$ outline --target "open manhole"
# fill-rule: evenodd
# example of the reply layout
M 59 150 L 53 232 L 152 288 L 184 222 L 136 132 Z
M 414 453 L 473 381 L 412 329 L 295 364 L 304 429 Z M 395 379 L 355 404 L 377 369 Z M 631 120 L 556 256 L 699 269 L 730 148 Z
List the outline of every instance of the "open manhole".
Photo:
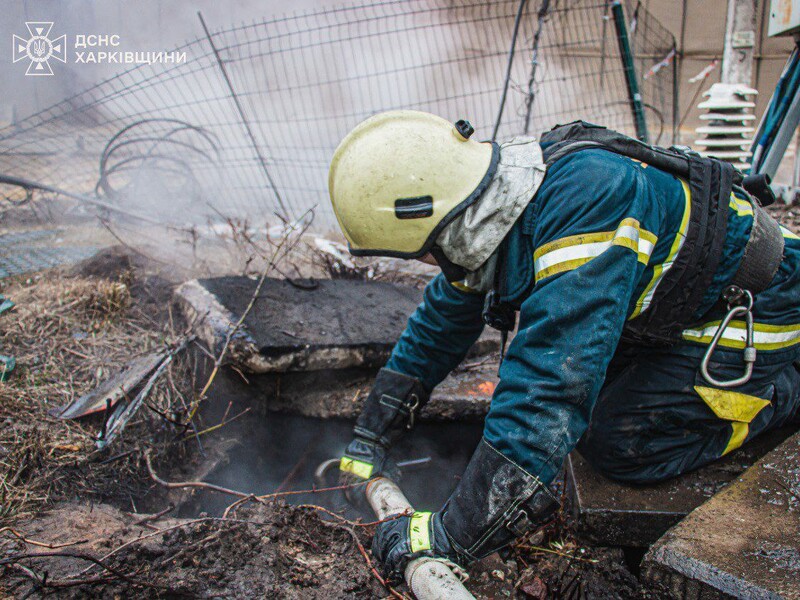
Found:
M 338 485 L 338 466 L 332 464 L 324 481 L 314 477 L 319 464 L 339 458 L 352 438 L 352 427 L 379 367 L 385 363 L 409 316 L 421 300 L 421 290 L 393 284 L 331 279 L 300 287 L 277 279 L 266 281 L 245 321 L 234 337 L 230 353 L 234 367 L 221 370 L 208 395 L 203 416 L 208 425 L 224 421 L 224 414 L 248 413 L 224 428 L 231 445 L 224 457 L 202 475 L 205 482 L 257 495 L 303 491 Z M 461 367 L 436 389 L 417 426 L 395 445 L 390 456 L 401 463 L 401 485 L 411 503 L 424 509 L 438 509 L 454 489 L 482 435 L 482 422 L 497 380 L 499 336 L 488 330 L 475 346 Z M 178 290 L 178 302 L 195 323 L 195 331 L 209 347 L 218 350 L 255 291 L 256 282 L 244 276 L 191 281 Z M 318 504 L 351 517 L 375 518 L 372 514 L 359 513 L 347 502 L 342 491 L 320 493 L 301 493 L 282 496 L 290 504 Z M 200 513 L 219 516 L 232 501 L 231 497 L 203 489 L 181 508 L 183 517 Z

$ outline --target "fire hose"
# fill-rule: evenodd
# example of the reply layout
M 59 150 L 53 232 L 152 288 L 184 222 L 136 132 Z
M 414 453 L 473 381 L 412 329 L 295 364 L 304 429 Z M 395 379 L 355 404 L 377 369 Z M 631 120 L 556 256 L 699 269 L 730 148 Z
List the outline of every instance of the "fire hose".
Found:
M 457 575 L 442 561 L 429 557 L 420 557 L 410 561 L 405 569 L 404 575 L 406 583 L 418 600 L 474 600 L 474 596 L 466 589 Z M 396 483 L 384 477 L 378 477 L 368 482 L 366 488 L 367 500 L 378 518 L 382 520 L 395 515 L 413 511 L 413 508 Z

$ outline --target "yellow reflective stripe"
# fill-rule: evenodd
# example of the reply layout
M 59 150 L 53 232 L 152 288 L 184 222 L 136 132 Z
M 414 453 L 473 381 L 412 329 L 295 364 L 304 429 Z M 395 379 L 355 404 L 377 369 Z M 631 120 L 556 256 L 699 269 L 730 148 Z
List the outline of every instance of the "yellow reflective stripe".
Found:
M 722 456 L 741 446 L 744 442 L 749 432 L 749 423 L 766 407 L 770 405 L 770 401 L 754 396 L 722 389 L 700 386 L 693 387 L 697 393 L 718 418 L 731 422 L 732 434 L 722 454 Z
M 685 181 L 681 180 L 684 193 L 684 211 L 678 232 L 676 234 L 667 256 L 664 262 L 655 266 L 652 278 L 637 301 L 634 310 L 629 319 L 633 319 L 647 309 L 651 303 L 657 288 L 664 276 L 674 264 L 675 259 L 682 247 L 687 233 L 691 209 L 691 195 L 690 190 Z
M 451 282 L 452 286 L 462 292 L 476 294 L 481 292 L 467 285 L 463 282 L 457 282 Z
M 729 205 L 730 208 L 734 209 L 738 216 L 746 216 L 753 215 L 753 210 L 752 206 L 748 201 L 738 198 L 735 194 L 731 193 Z
M 800 342 L 800 324 L 782 325 L 776 325 L 760 323 L 754 323 L 754 346 L 761 350 L 771 350 L 787 348 Z M 719 345 L 724 347 L 740 349 L 745 348 L 746 330 L 746 325 L 744 321 L 734 320 L 729 325 L 724 332 L 720 340 Z M 699 328 L 684 330 L 682 336 L 685 340 L 705 344 L 710 342 L 715 334 L 721 322 L 718 320 L 701 325 Z
M 769 405 L 770 401 L 755 396 L 718 388 L 695 386 L 694 389 L 719 419 L 749 423 L 754 419 L 759 412 Z
M 416 512 L 412 514 L 409 523 L 409 533 L 410 545 L 412 553 L 429 550 L 431 547 L 429 524 L 432 514 L 431 512 Z
M 612 231 L 582 234 L 561 238 L 538 247 L 534 254 L 534 267 L 537 281 L 553 275 L 574 269 L 587 263 L 615 245 L 625 247 L 637 253 L 638 260 L 643 263 L 647 263 L 657 241 L 657 236 L 648 231 L 641 229 L 638 220 L 631 218 L 622 219 L 616 230 Z
M 784 226 L 780 226 L 780 228 L 784 238 L 791 239 L 800 239 L 800 236 L 797 235 L 792 232 L 785 227 Z
M 369 463 L 346 457 L 342 457 L 340 463 L 340 471 L 351 473 L 363 479 L 368 479 L 372 476 L 373 466 Z
M 744 442 L 749 432 L 749 423 L 731 422 L 732 430 L 732 434 L 727 445 L 722 454 L 723 456 L 740 447 Z

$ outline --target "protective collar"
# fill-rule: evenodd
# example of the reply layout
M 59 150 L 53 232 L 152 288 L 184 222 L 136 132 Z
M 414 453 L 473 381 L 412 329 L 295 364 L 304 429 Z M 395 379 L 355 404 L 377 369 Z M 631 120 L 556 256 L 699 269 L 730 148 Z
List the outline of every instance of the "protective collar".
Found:
M 467 271 L 466 284 L 477 290 L 486 292 L 490 288 L 496 260 L 495 253 L 499 246 L 534 196 L 545 176 L 545 165 L 540 146 L 533 138 L 519 137 L 500 145 L 500 157 L 495 175 L 479 199 L 448 225 L 437 238 L 437 245 L 449 260 Z

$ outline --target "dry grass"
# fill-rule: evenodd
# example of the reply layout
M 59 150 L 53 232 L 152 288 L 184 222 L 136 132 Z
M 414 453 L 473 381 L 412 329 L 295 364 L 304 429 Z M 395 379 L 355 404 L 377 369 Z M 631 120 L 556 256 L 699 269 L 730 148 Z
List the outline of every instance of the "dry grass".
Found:
M 126 501 L 140 494 L 147 478 L 139 447 L 168 432 L 170 424 L 155 412 L 142 408 L 123 436 L 103 456 L 95 451 L 94 442 L 103 419 L 101 415 L 78 421 L 61 421 L 48 413 L 89 391 L 135 357 L 175 339 L 174 326 L 161 315 L 154 315 L 151 307 L 144 308 L 132 289 L 143 289 L 128 270 L 110 280 L 49 273 L 37 277 L 7 281 L 1 291 L 16 302 L 15 310 L 0 316 L 0 352 L 16 356 L 17 367 L 8 380 L 0 385 L 0 521 L 31 515 L 49 501 L 67 498 L 96 499 Z M 186 361 L 180 361 L 159 382 L 147 402 L 166 416 L 174 412 L 172 406 L 182 403 L 175 395 L 186 393 Z M 123 455 L 113 462 L 103 462 L 114 455 Z

